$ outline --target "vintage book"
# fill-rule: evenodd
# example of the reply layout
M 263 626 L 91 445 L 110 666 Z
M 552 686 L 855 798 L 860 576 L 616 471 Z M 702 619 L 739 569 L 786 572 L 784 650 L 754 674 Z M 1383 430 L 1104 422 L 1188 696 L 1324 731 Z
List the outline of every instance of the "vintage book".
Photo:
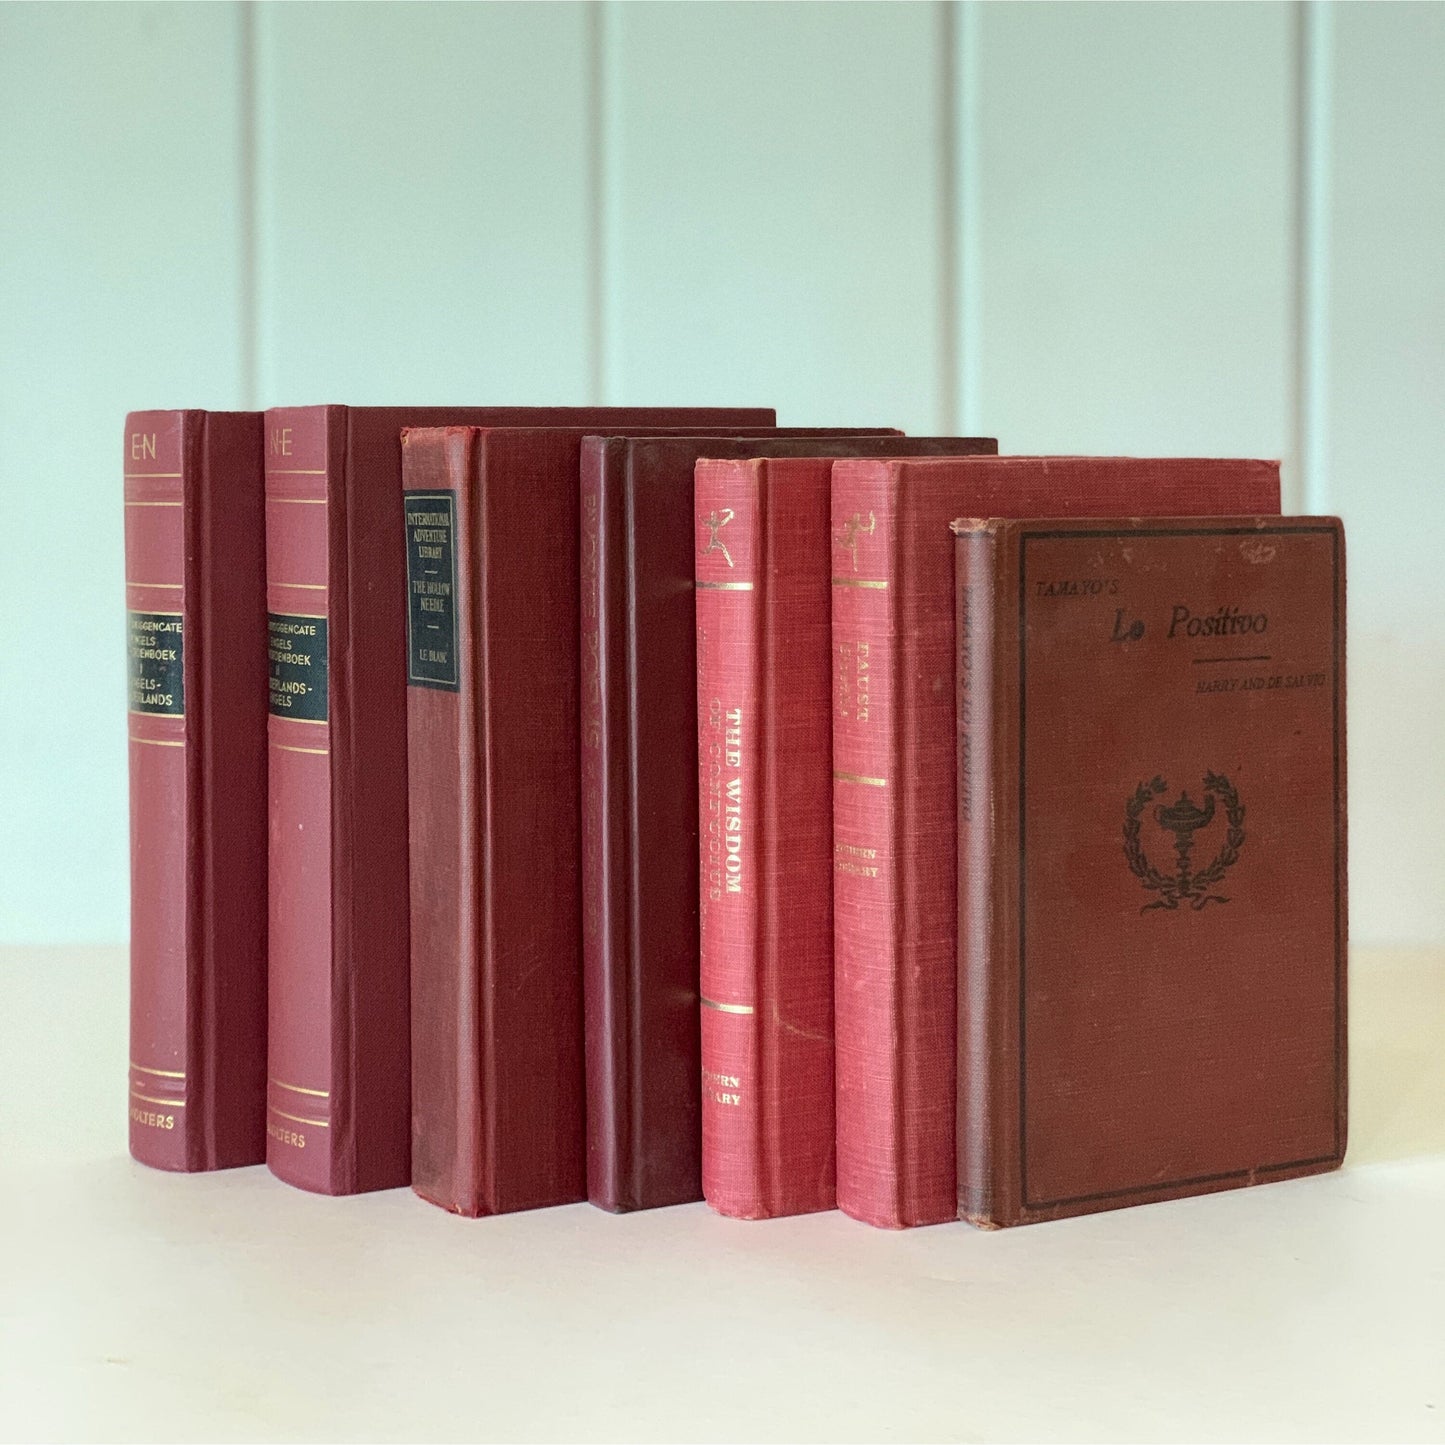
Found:
M 703 1194 L 714 1208 L 737 1217 L 755 1218 L 830 1209 L 834 1204 L 834 1152 L 831 710 L 829 548 L 829 460 L 769 457 L 701 460 L 696 473 L 697 750 L 695 759 L 700 815 L 700 1047 Z M 996 453 L 995 441 L 976 438 L 890 439 L 849 445 L 848 454 Z M 661 1048 L 649 1039 L 648 1059 Z
M 582 812 L 588 1198 L 599 1207 L 619 1211 L 689 1202 L 701 1196 L 697 920 L 696 670 L 693 595 L 693 470 L 699 456 L 816 455 L 845 452 L 877 454 L 891 432 L 874 427 L 870 432 L 810 429 L 755 436 L 593 437 L 585 442 L 582 459 Z M 826 461 L 813 467 L 826 479 Z
M 580 1200 L 586 1196 L 580 864 L 579 463 L 585 429 L 666 430 L 673 414 L 659 411 L 573 429 L 431 428 L 406 433 L 404 487 L 408 613 L 408 721 L 410 771 L 413 1186 L 424 1198 L 460 1214 L 487 1214 Z
M 1321 1172 L 1339 1166 L 1346 1144 L 1345 580 L 1343 530 L 1335 518 L 1170 519 L 1165 521 L 957 521 L 959 913 L 958 1204 L 962 1215 L 985 1227 L 1026 1223 Z
M 125 421 L 124 473 L 131 863 L 130 1151 L 137 1160 L 162 1169 L 194 1171 L 260 1163 L 265 1157 L 267 871 L 265 785 L 264 510 L 260 414 L 193 411 L 132 412 Z
M 270 975 L 268 1163 L 279 1176 L 301 1187 L 333 1195 L 403 1185 L 410 1181 L 410 1043 L 408 995 L 407 692 L 406 538 L 403 525 L 400 430 L 408 424 L 624 425 L 656 419 L 706 425 L 772 421 L 771 411 L 493 408 L 353 408 L 320 406 L 268 411 L 266 418 L 267 571 L 270 650 Z M 576 525 L 557 539 L 565 550 Z
M 953 548 L 949 524 L 956 516 L 1254 514 L 1279 512 L 1279 464 L 1261 460 L 1008 458 L 957 461 L 839 462 L 833 488 L 834 838 L 838 1203 L 845 1212 L 878 1226 L 903 1227 L 955 1218 L 956 881 Z

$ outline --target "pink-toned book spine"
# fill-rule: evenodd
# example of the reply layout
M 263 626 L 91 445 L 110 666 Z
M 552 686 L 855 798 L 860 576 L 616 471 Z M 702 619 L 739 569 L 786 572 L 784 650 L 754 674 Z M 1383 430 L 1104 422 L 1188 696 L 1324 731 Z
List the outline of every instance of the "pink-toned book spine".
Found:
M 699 461 L 696 480 L 702 918 L 703 1185 L 705 1198 L 718 1211 L 743 1218 L 773 1217 L 834 1207 L 833 1029 L 828 554 L 828 467 L 810 459 Z
M 266 413 L 267 608 L 270 657 L 269 714 L 269 980 L 267 1164 L 280 1178 L 299 1187 L 326 1194 L 349 1192 L 353 1142 L 343 1125 L 349 1117 L 334 1064 L 331 702 L 329 679 L 330 565 L 329 525 L 332 502 L 328 408 L 296 408 Z
M 701 1056 L 702 1090 L 702 1181 L 705 1200 L 721 1212 L 749 1217 L 759 1216 L 758 1185 L 762 1168 L 762 1100 L 766 1084 L 760 1073 L 759 1015 L 754 964 L 759 942 L 759 882 L 756 840 L 747 827 L 756 821 L 756 798 L 762 784 L 757 682 L 762 650 L 756 630 L 741 624 L 737 603 L 755 591 L 759 510 L 756 486 L 734 491 L 700 465 L 695 489 L 699 791 Z
M 951 972 L 924 966 L 925 941 L 939 929 L 913 882 L 924 869 L 947 869 L 951 894 L 953 857 L 922 859 L 903 867 L 926 784 L 908 751 L 909 719 L 903 709 L 911 652 L 931 619 L 914 615 L 901 554 L 911 545 L 890 466 L 834 469 L 832 504 L 834 907 L 838 1205 L 845 1213 L 876 1226 L 899 1228 L 948 1220 L 957 1212 L 953 1153 L 954 1003 Z
M 191 1014 L 195 999 L 189 970 L 188 929 L 194 928 L 187 799 L 189 750 L 184 681 L 186 412 L 153 412 L 127 416 L 125 440 L 125 539 L 130 691 L 128 715 L 130 803 L 131 947 L 129 1129 L 131 1154 L 142 1162 L 165 1170 L 198 1168 L 191 1142 Z

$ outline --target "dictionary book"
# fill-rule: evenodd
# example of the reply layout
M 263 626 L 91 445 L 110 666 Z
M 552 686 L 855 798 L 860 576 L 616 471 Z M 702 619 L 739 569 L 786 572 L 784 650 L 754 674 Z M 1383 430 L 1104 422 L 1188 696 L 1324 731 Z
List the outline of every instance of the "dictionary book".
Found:
M 407 642 L 406 549 L 401 492 L 401 429 L 409 424 L 622 425 L 660 420 L 685 424 L 769 424 L 772 411 L 503 408 L 357 408 L 321 406 L 270 410 L 265 420 L 268 623 L 269 634 L 270 958 L 268 1164 L 283 1180 L 314 1191 L 340 1195 L 410 1182 L 410 1073 L 407 803 Z M 575 549 L 575 523 L 558 541 Z
M 871 454 L 906 443 L 885 428 L 779 430 L 763 436 L 591 437 L 582 457 L 582 775 L 584 964 L 588 1199 L 616 1212 L 701 1199 L 699 1061 L 695 622 L 693 600 L 693 471 L 699 456 Z
M 950 521 L 959 516 L 1086 516 L 1279 513 L 1279 468 L 1275 461 L 1012 457 L 835 463 L 832 501 L 834 901 L 838 1203 L 845 1212 L 883 1228 L 919 1225 L 956 1218 L 956 863 L 954 693 L 954 560 Z
M 134 1158 L 153 1167 L 192 1172 L 259 1163 L 265 1158 L 266 995 L 266 773 L 262 439 L 260 414 L 192 411 L 131 412 L 124 426 L 124 473 L 131 877 L 129 1143 Z
M 429 428 L 408 430 L 405 442 L 407 689 L 410 780 L 414 1189 L 430 1201 L 462 1215 L 490 1214 L 586 1199 L 581 886 L 580 610 L 579 465 L 586 431 L 696 431 L 696 425 L 670 427 L 676 414 L 659 411 L 572 429 Z M 711 428 L 749 425 L 741 414 L 735 422 L 712 417 Z
M 958 1204 L 961 1215 L 986 1228 L 1034 1222 L 1335 1169 L 1346 1148 L 1345 572 L 1342 526 L 1334 518 L 956 521 L 958 734 Z
M 734 1217 L 757 1218 L 830 1209 L 834 1204 L 834 1151 L 831 711 L 829 527 L 830 459 L 775 456 L 705 459 L 697 463 L 693 552 L 697 635 L 695 771 L 700 823 L 700 1049 L 703 1194 L 711 1206 Z M 872 439 L 831 449 L 833 455 L 958 455 L 996 453 L 992 438 Z

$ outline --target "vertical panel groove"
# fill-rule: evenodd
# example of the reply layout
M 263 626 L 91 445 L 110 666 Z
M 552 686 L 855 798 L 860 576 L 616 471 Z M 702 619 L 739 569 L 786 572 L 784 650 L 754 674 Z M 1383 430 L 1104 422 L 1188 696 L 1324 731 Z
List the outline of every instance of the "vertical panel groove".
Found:
M 588 264 L 586 333 L 589 403 L 602 405 L 606 392 L 606 307 L 605 303 L 607 142 L 604 51 L 606 43 L 607 5 L 600 2 L 585 6 L 587 83 L 586 127 L 588 203 Z
M 939 113 L 937 122 L 938 246 L 938 298 L 937 302 L 938 352 L 937 401 L 934 424 L 940 435 L 955 433 L 958 411 L 959 342 L 958 241 L 958 167 L 957 50 L 954 0 L 936 0 L 936 53 Z
M 1333 28 L 1330 5 L 1316 0 L 1302 0 L 1296 7 L 1296 168 L 1294 446 L 1298 476 L 1288 503 L 1313 513 L 1328 511 L 1327 442 L 1328 407 L 1330 170 Z
M 982 415 L 982 284 L 980 185 L 981 122 L 980 87 L 981 10 L 970 0 L 960 6 L 955 38 L 954 100 L 956 116 L 954 135 L 957 179 L 954 195 L 958 218 L 955 230 L 956 262 L 955 281 L 957 316 L 955 334 L 958 356 L 954 369 L 957 400 L 953 414 L 961 434 L 993 433 L 993 427 Z
M 241 409 L 255 409 L 259 390 L 257 337 L 259 328 L 256 268 L 256 205 L 257 195 L 256 150 L 257 104 L 254 0 L 243 0 L 238 7 L 238 141 L 237 214 L 238 236 L 238 371 L 241 394 L 237 403 Z
M 596 180 L 596 270 L 597 404 L 620 404 L 616 395 L 617 377 L 622 374 L 621 357 L 623 330 L 614 301 L 617 285 L 621 163 L 619 153 L 620 128 L 616 112 L 622 96 L 619 55 L 623 19 L 609 0 L 599 0 L 588 8 L 595 14 L 596 72 L 594 121 Z

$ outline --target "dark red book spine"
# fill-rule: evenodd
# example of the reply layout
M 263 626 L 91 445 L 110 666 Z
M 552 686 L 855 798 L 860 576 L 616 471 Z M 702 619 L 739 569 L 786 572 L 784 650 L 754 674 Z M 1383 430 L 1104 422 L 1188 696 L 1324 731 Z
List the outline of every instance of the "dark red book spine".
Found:
M 586 1197 L 579 861 L 577 474 L 580 433 L 455 428 L 409 430 L 402 440 L 408 580 L 408 750 L 410 783 L 414 1161 L 411 1182 L 421 1196 L 455 1213 L 477 1216 L 579 1201 Z
M 330 674 L 330 594 L 345 581 L 333 577 L 331 538 L 344 506 L 328 408 L 304 408 L 266 413 L 266 561 L 269 665 L 269 1057 L 267 1111 L 267 1163 L 279 1177 L 302 1188 L 329 1194 L 350 1192 L 356 1165 L 345 1076 L 337 1056 L 338 1006 L 348 993 L 333 980 L 333 806 L 332 709 L 338 700 Z
M 256 413 L 132 412 L 125 425 L 125 535 L 128 634 L 131 876 L 130 1148 L 138 1161 L 169 1170 L 201 1170 L 256 1163 L 264 1157 L 265 1002 L 264 941 L 266 897 L 261 620 L 263 597 L 260 420 Z
M 828 469 L 798 469 L 784 485 L 772 485 L 768 460 L 699 461 L 696 486 L 700 849 L 702 912 L 703 1189 L 710 1205 L 742 1219 L 829 1210 L 834 1204 L 834 1133 L 832 899 L 828 862 L 832 844 L 829 716 Z
M 486 1021 L 481 995 L 484 945 L 485 851 L 489 840 L 479 826 L 483 739 L 473 679 L 479 664 L 475 626 L 478 555 L 466 541 L 478 533 L 472 477 L 477 434 L 469 428 L 414 430 L 403 435 L 404 522 L 408 548 L 408 733 L 410 869 L 411 1016 L 420 1029 L 428 1020 L 454 1020 L 450 1038 L 437 1031 L 412 1051 L 412 1187 L 423 1197 L 459 1214 L 488 1214 L 496 1193 L 483 1102 L 494 1094 L 490 1051 L 477 1046 Z
M 834 820 L 835 914 L 838 1201 L 844 1211 L 877 1226 L 906 1227 L 955 1218 L 957 864 L 954 615 L 954 557 L 949 522 L 960 515 L 994 516 L 1278 512 L 1278 464 L 1261 461 L 1007 457 L 836 463 L 833 476 Z
M 626 549 L 627 521 L 621 480 L 613 469 L 606 438 L 591 438 L 584 446 L 581 470 L 580 746 L 582 797 L 582 894 L 588 1199 L 599 1207 L 617 1211 L 638 1206 L 634 1073 L 635 1011 L 631 1006 L 630 970 L 604 967 L 604 961 L 626 955 L 629 935 L 625 879 L 614 875 L 628 859 L 629 814 L 626 742 L 628 738 Z

